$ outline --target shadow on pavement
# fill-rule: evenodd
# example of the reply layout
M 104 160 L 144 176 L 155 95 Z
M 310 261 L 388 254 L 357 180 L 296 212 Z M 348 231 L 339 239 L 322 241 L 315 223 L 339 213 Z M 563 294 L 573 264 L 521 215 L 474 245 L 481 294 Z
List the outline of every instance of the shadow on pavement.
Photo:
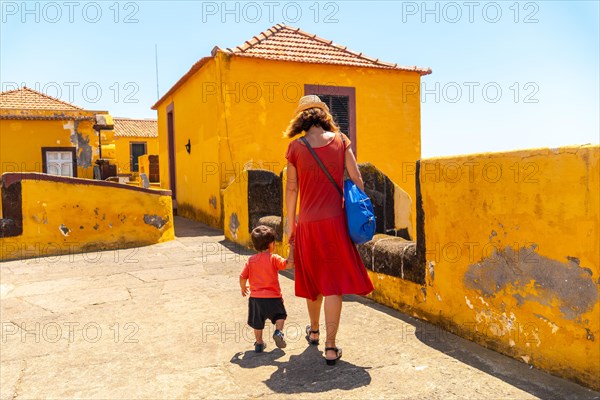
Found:
M 288 362 L 276 361 L 285 354 L 281 349 L 277 349 L 263 353 L 256 353 L 248 351 L 234 355 L 230 362 L 244 368 L 255 368 L 267 365 L 276 366 L 277 370 L 264 382 L 273 392 L 286 394 L 301 393 L 318 393 L 333 390 L 350 390 L 371 384 L 371 377 L 367 368 L 354 365 L 341 359 L 333 366 L 326 365 L 322 354 L 316 346 L 309 346 L 299 355 L 292 355 Z
M 180 238 L 185 237 L 193 237 L 206 236 L 210 237 L 219 236 L 223 236 L 222 230 L 210 227 L 197 221 L 192 220 L 179 216 L 174 216 L 174 222 L 175 236 Z
M 414 318 L 364 297 L 352 295 L 348 295 L 344 297 L 344 302 L 356 302 L 398 319 L 413 327 L 402 332 L 399 343 L 409 345 L 411 335 L 428 346 L 483 372 L 542 399 L 600 399 L 600 393 L 579 385 L 575 383 L 534 368 L 526 364 L 451 333 L 436 325 Z
M 253 250 L 245 247 L 237 243 L 229 241 L 228 239 L 224 239 L 218 242 L 218 243 L 224 247 L 231 251 L 237 255 L 246 256 L 250 256 L 256 254 L 256 251 Z

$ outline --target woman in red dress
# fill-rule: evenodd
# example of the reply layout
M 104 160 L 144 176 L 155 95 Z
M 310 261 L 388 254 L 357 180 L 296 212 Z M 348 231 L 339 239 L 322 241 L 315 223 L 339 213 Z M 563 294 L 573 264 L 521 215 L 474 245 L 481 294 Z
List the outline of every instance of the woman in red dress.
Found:
M 342 294 L 366 295 L 373 290 L 373 286 L 356 248 L 349 235 L 342 198 L 338 191 L 319 166 L 307 147 L 299 139 L 289 143 L 286 157 L 288 161 L 286 190 L 287 230 L 290 240 L 294 244 L 295 282 L 296 296 L 306 298 L 310 322 L 307 328 L 307 339 L 310 344 L 318 344 L 320 310 L 324 298 L 324 307 L 326 332 L 325 355 L 328 364 L 333 365 L 341 356 L 341 350 L 335 345 L 342 307 Z M 343 188 L 344 166 L 355 185 L 364 190 L 364 184 L 348 140 L 340 131 L 334 122 L 327 106 L 315 94 L 301 98 L 293 119 L 283 135 L 290 138 L 302 133 L 336 182 Z M 298 194 L 301 193 L 297 222 L 295 218 Z

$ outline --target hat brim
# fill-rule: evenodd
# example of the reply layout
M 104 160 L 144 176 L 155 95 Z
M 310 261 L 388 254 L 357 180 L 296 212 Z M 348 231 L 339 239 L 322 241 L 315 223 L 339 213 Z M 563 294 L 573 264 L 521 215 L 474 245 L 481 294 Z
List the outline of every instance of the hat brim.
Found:
M 298 106 L 295 111 L 294 114 L 298 114 L 301 112 L 311 108 L 319 108 L 329 113 L 329 109 L 327 105 L 323 102 L 313 102 L 304 104 Z

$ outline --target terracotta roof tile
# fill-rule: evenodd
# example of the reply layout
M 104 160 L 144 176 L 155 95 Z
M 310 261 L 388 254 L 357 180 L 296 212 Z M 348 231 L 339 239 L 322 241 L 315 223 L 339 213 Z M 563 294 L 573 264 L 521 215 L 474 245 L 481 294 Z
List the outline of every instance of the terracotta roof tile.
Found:
M 289 26 L 277 24 L 242 44 L 232 49 L 228 48 L 223 51 L 239 56 L 262 58 L 274 60 L 329 64 L 413 71 L 425 75 L 432 72 L 429 68 L 406 67 L 395 64 L 383 62 L 379 60 L 348 49 L 331 41 Z
M 138 137 L 153 138 L 158 137 L 157 120 L 155 119 L 139 119 L 117 118 L 113 118 L 114 124 L 114 137 Z
M 61 100 L 31 89 L 26 87 L 0 93 L 0 109 L 18 109 L 41 110 L 83 110 L 82 108 Z

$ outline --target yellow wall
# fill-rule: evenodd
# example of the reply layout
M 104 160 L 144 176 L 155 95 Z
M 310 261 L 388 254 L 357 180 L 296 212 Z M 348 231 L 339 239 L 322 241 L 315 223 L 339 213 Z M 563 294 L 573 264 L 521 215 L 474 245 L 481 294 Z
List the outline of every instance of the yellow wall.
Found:
M 248 173 L 244 169 L 229 185 L 223 192 L 224 222 L 223 230 L 226 238 L 234 242 L 241 244 L 246 247 L 253 248 L 249 231 L 248 194 Z
M 268 169 L 278 174 L 286 166 L 285 153 L 289 140 L 282 138 L 282 132 L 288 125 L 306 83 L 335 86 L 351 86 L 356 88 L 357 150 L 359 162 L 372 162 L 414 198 L 414 174 L 403 180 L 403 163 L 412 168 L 420 155 L 420 104 L 418 94 L 405 96 L 406 85 L 418 90 L 420 76 L 416 73 L 378 69 L 275 61 L 230 56 L 220 52 L 171 95 L 162 102 L 157 109 L 161 157 L 161 183 L 163 188 L 169 188 L 168 175 L 166 106 L 173 102 L 175 111 L 175 148 L 177 152 L 177 200 L 179 213 L 221 227 L 220 197 L 219 190 L 226 187 L 245 167 Z M 188 155 L 183 146 L 191 138 L 192 154 Z M 208 200 L 215 197 L 218 207 L 212 207 Z
M 93 128 L 94 122 L 89 120 L 76 121 L 60 120 L 30 120 L 0 119 L 0 173 L 9 172 L 42 172 L 42 147 L 76 147 L 78 160 L 77 176 L 92 179 L 94 162 L 98 157 L 98 137 Z M 112 131 L 103 131 L 103 144 L 110 146 L 112 139 Z M 104 158 L 112 158 L 115 156 L 109 150 L 102 154 Z
M 555 149 L 541 149 L 491 154 L 476 154 L 457 157 L 428 159 L 421 162 L 420 184 L 422 188 L 427 264 L 426 285 L 422 286 L 392 277 L 371 273 L 376 289 L 372 297 L 378 301 L 440 325 L 469 339 L 556 374 L 600 390 L 600 345 L 600 304 L 597 299 L 600 280 L 599 213 L 600 149 L 597 145 Z
M 131 137 L 115 137 L 115 145 L 117 169 L 118 173 L 131 173 L 131 161 L 130 143 L 146 143 L 147 154 L 152 155 L 159 155 L 159 138 Z
M 15 237 L 0 238 L 0 261 L 4 260 L 99 250 L 128 248 L 172 240 L 174 235 L 172 208 L 170 196 L 159 192 L 151 193 L 140 191 L 116 183 L 103 186 L 92 185 L 86 180 L 69 177 L 69 183 L 44 180 L 44 174 L 35 174 L 35 178 L 22 180 L 23 234 Z M 63 234 L 61 227 L 67 232 Z
M 171 96 L 158 106 L 159 158 L 161 188 L 171 189 L 170 183 L 166 108 L 169 104 L 174 103 L 174 120 L 177 190 L 176 195 L 178 215 L 201 221 L 216 227 L 223 228 L 221 189 L 225 187 L 220 185 L 219 133 L 222 132 L 219 105 L 214 96 L 202 96 L 207 82 L 215 82 L 217 75 L 214 60 L 211 60 Z M 184 147 L 189 138 L 191 145 L 191 152 L 189 155 Z

